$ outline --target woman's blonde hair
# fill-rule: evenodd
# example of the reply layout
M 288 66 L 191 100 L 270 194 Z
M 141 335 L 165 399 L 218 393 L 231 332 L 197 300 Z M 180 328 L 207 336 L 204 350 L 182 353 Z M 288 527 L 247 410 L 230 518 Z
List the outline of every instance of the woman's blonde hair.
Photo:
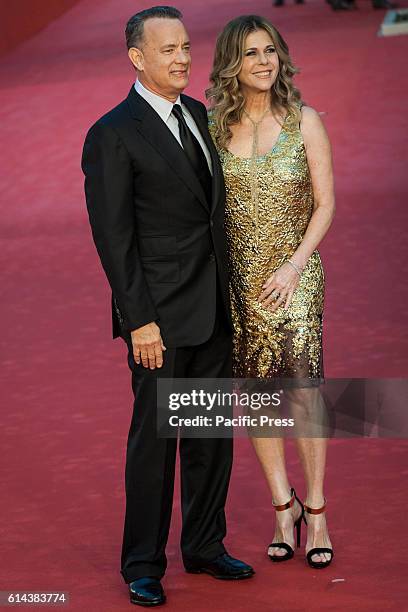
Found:
M 245 104 L 245 99 L 240 90 L 237 76 L 241 69 L 244 58 L 245 41 L 248 35 L 255 31 L 263 29 L 270 35 L 279 58 L 279 71 L 271 92 L 272 109 L 284 108 L 288 114 L 288 119 L 298 124 L 300 120 L 300 106 L 301 98 L 299 90 L 293 84 L 293 77 L 298 71 L 290 60 L 288 46 L 276 28 L 265 18 L 255 15 L 243 15 L 229 22 L 219 35 L 216 44 L 213 68 L 210 77 L 211 86 L 206 92 L 207 97 L 210 101 L 215 128 L 215 136 L 217 144 L 224 149 L 230 141 L 232 134 L 229 126 L 240 122 Z

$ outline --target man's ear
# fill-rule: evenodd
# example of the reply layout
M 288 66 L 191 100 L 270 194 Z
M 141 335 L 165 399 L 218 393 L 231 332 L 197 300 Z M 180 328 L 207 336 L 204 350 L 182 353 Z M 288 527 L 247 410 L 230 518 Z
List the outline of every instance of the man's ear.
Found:
M 134 66 L 138 71 L 143 71 L 144 67 L 144 59 L 143 54 L 141 50 L 135 47 L 131 47 L 128 51 L 128 55 L 130 60 Z

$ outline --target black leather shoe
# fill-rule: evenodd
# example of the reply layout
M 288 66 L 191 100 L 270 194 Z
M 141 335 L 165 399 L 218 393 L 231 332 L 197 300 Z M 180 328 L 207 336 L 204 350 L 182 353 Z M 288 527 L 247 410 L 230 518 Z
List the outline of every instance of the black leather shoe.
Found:
M 333 10 L 337 11 L 338 10 L 353 10 L 357 8 L 354 2 L 355 1 L 339 0 L 328 0 L 328 2 L 331 6 Z
M 251 566 L 239 560 L 233 558 L 226 553 L 224 553 L 212 561 L 208 561 L 195 564 L 191 563 L 185 564 L 185 568 L 188 573 L 206 573 L 218 579 L 229 580 L 236 580 L 249 578 L 253 576 L 255 572 Z
M 165 603 L 166 597 L 159 579 L 151 577 L 142 577 L 128 584 L 129 588 L 130 602 L 137 605 L 146 606 L 156 606 Z
M 393 9 L 398 8 L 398 4 L 391 2 L 388 0 L 373 0 L 372 5 L 374 9 Z

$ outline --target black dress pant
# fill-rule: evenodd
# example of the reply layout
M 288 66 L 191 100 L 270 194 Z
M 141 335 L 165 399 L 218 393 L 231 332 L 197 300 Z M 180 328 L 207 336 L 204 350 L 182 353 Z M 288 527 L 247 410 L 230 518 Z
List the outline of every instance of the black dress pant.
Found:
M 157 378 L 227 378 L 231 377 L 232 338 L 222 309 L 218 307 L 213 334 L 205 343 L 198 346 L 168 349 L 164 353 L 164 363 L 161 369 L 150 370 L 135 364 L 131 347 L 129 346 L 128 362 L 132 373 L 132 386 L 135 399 L 132 419 L 128 438 L 125 479 L 126 487 L 126 511 L 121 562 L 121 572 L 126 584 L 142 576 L 163 577 L 167 564 L 165 549 L 168 537 L 172 509 L 177 443 L 176 438 L 158 438 L 156 424 Z M 222 542 L 226 534 L 225 505 L 232 464 L 232 439 L 215 438 L 204 439 L 180 438 L 179 447 L 181 475 L 182 524 L 181 547 L 184 562 L 211 560 L 226 551 Z

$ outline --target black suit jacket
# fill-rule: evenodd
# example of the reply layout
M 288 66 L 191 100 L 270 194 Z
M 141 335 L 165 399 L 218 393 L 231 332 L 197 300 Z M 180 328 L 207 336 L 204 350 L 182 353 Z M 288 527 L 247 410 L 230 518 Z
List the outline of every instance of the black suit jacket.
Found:
M 219 159 L 207 128 L 207 116 L 204 104 L 185 95 L 181 98 L 193 117 L 211 154 L 213 173 L 212 202 L 207 202 L 204 192 L 183 150 L 164 122 L 132 86 L 127 98 L 93 125 L 86 136 L 82 159 L 87 207 L 94 241 L 112 291 L 112 309 L 113 337 L 121 336 L 128 340 L 130 331 L 153 321 L 159 325 L 165 345 L 169 348 L 201 344 L 211 336 L 215 319 L 217 276 L 227 318 L 231 328 L 224 219 L 225 188 Z

